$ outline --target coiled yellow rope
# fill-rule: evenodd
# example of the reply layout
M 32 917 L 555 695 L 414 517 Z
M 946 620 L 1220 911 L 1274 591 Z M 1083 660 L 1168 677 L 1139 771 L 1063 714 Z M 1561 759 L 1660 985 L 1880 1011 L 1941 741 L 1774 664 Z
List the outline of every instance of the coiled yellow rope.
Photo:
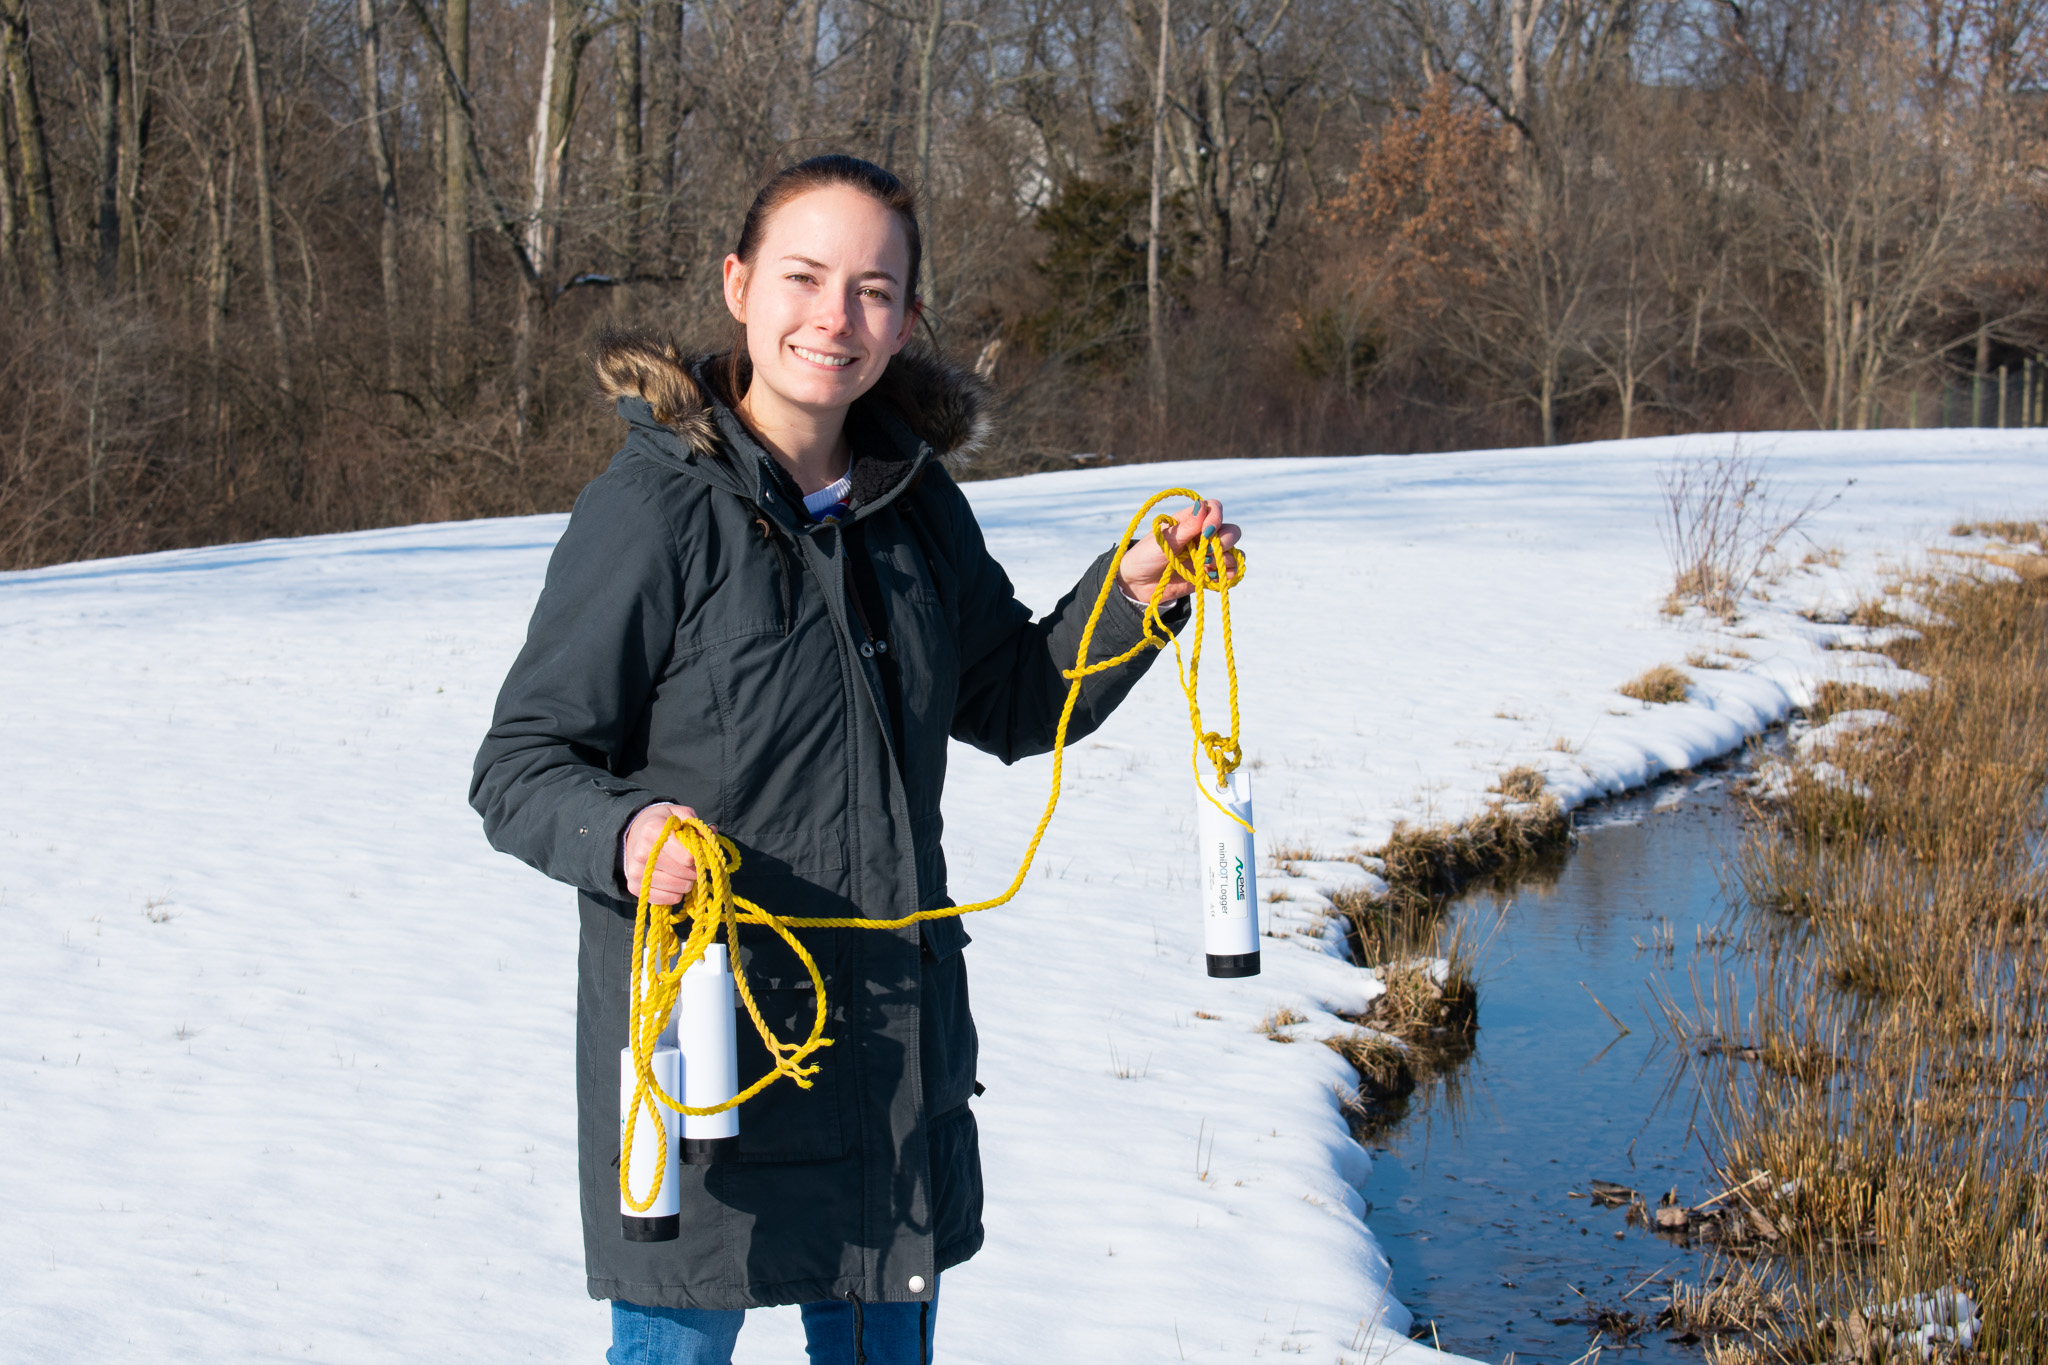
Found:
M 1051 821 L 1061 792 L 1066 736 L 1085 678 L 1127 663 L 1145 650 L 1172 642 L 1195 741 L 1191 757 L 1198 790 L 1240 825 L 1245 823 L 1216 799 L 1201 775 L 1200 759 L 1207 756 L 1220 788 L 1240 762 L 1238 690 L 1228 594 L 1246 571 L 1242 552 L 1223 550 L 1211 532 L 1177 552 L 1168 538 L 1175 519 L 1162 513 L 1152 523 L 1151 536 L 1168 561 L 1144 613 L 1142 640 L 1116 657 L 1088 664 L 1093 637 L 1119 578 L 1119 567 L 1149 512 L 1171 497 L 1203 501 L 1192 489 L 1170 488 L 1149 499 L 1130 520 L 1086 620 L 1073 668 L 1062 671 L 1070 685 L 1056 729 L 1049 796 L 1014 877 L 997 897 L 977 903 L 924 910 L 896 919 L 780 916 L 732 893 L 731 878 L 742 862 L 736 844 L 701 821 L 669 818 L 648 855 L 637 902 L 628 1008 L 628 1032 L 637 1083 L 622 1139 L 619 1175 L 621 1196 L 636 1213 L 650 1208 L 664 1180 L 667 1143 L 659 1146 L 656 1174 L 644 1200 L 633 1196 L 629 1173 L 634 1128 L 642 1113 L 660 1124 L 656 1103 L 685 1115 L 709 1116 L 738 1106 L 783 1077 L 806 1089 L 819 1067 L 808 1059 L 833 1042 L 823 1036 L 829 1007 L 821 971 L 793 928 L 896 929 L 926 920 L 966 915 L 1004 905 L 1020 891 Z M 771 1069 L 726 1102 L 705 1108 L 691 1108 L 663 1090 L 652 1074 L 653 1052 L 674 1008 L 683 974 L 723 931 L 738 994 L 771 1058 Z M 815 1013 L 809 1035 L 799 1044 L 777 1039 L 753 997 L 740 955 L 739 924 L 767 925 L 793 949 L 814 983 Z M 1218 593 L 1231 725 L 1227 735 L 1203 729 L 1197 686 L 1205 623 L 1204 591 Z M 682 843 L 695 861 L 697 878 L 681 903 L 671 908 L 650 904 L 654 861 L 670 838 Z M 1194 629 L 1187 654 L 1160 616 L 1162 597 L 1175 580 L 1193 585 Z

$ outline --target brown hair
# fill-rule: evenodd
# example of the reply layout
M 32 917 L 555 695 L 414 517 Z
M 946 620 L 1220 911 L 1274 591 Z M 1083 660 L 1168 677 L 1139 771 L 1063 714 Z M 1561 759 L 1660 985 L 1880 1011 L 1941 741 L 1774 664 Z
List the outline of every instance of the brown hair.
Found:
M 843 186 L 867 194 L 895 214 L 904 233 L 908 256 L 905 290 L 906 307 L 915 306 L 921 261 L 921 234 L 917 218 L 915 194 L 897 175 L 873 163 L 850 155 L 834 153 L 812 157 L 779 170 L 762 185 L 746 213 L 734 254 L 751 270 L 770 219 L 787 203 L 814 190 Z M 719 368 L 726 401 L 735 402 L 744 393 L 752 376 L 742 326 Z

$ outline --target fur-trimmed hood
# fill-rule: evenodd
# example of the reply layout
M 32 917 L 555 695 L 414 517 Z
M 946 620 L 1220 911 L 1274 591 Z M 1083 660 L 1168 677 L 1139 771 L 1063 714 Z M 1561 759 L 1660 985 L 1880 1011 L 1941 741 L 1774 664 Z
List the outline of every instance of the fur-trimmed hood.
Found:
M 680 348 L 672 337 L 648 331 L 624 331 L 601 335 L 592 357 L 596 378 L 604 399 L 638 398 L 648 403 L 656 421 L 674 431 L 694 453 L 709 455 L 720 443 L 719 426 L 707 374 L 717 356 L 694 355 Z M 938 456 L 964 457 L 985 442 L 991 426 L 992 396 L 984 380 L 921 344 L 912 344 L 892 359 L 880 380 L 854 407 L 883 404 Z

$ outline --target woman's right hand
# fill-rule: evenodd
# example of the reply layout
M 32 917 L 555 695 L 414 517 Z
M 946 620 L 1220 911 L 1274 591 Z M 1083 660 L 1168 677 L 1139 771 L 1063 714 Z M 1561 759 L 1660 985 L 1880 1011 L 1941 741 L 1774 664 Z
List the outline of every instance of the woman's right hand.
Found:
M 622 861 L 627 886 L 637 898 L 644 879 L 648 855 L 670 816 L 684 821 L 697 818 L 696 812 L 688 806 L 663 803 L 646 807 L 636 814 L 629 825 L 623 842 Z M 685 897 L 696 879 L 697 869 L 693 858 L 680 840 L 672 837 L 663 846 L 654 866 L 650 903 L 664 906 L 677 904 Z

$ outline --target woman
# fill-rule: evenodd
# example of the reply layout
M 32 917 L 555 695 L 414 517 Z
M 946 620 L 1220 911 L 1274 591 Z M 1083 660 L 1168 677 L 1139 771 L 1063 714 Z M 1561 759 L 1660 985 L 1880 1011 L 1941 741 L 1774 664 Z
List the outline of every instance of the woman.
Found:
M 612 1362 L 726 1362 L 746 1307 L 800 1303 L 813 1362 L 928 1362 L 939 1274 L 980 1248 L 981 1181 L 974 1116 L 976 1042 L 957 918 L 894 931 L 805 931 L 828 986 L 831 1046 L 811 1089 L 780 1081 L 741 1107 L 738 1152 L 722 1164 L 683 1167 L 680 1240 L 630 1243 L 619 1230 L 617 1075 L 636 894 L 656 835 L 671 815 L 703 817 L 741 849 L 735 892 L 782 914 L 888 919 L 948 903 L 939 803 L 949 735 L 1010 761 L 1050 748 L 1082 625 L 1111 559 L 1105 551 L 1049 616 L 1034 622 L 985 548 L 969 505 L 937 459 L 980 438 L 986 397 L 973 379 L 906 347 L 917 320 L 918 229 L 911 195 L 891 173 L 850 157 L 828 155 L 782 170 L 759 192 L 724 268 L 725 300 L 744 335 L 727 356 L 693 359 L 645 335 L 607 339 L 596 358 L 600 382 L 630 427 L 626 446 L 578 500 L 477 761 L 471 795 L 493 845 L 580 889 L 578 1040 L 579 1164 L 589 1292 L 614 1302 Z M 763 928 L 742 928 L 742 963 L 767 1019 L 785 1039 L 805 1036 L 814 1012 L 809 978 L 790 950 Z M 1098 659 L 1132 647 L 1166 557 L 1148 541 L 1129 552 L 1093 646 Z M 1069 736 L 1094 730 L 1134 684 L 1150 653 L 1085 685 Z M 696 877 L 688 855 L 671 840 L 652 869 L 652 901 L 676 903 Z M 1178 518 L 1177 546 L 1213 528 L 1227 547 L 1238 538 L 1212 501 Z M 752 1028 L 741 1028 L 741 1077 L 751 1080 L 770 1065 Z

